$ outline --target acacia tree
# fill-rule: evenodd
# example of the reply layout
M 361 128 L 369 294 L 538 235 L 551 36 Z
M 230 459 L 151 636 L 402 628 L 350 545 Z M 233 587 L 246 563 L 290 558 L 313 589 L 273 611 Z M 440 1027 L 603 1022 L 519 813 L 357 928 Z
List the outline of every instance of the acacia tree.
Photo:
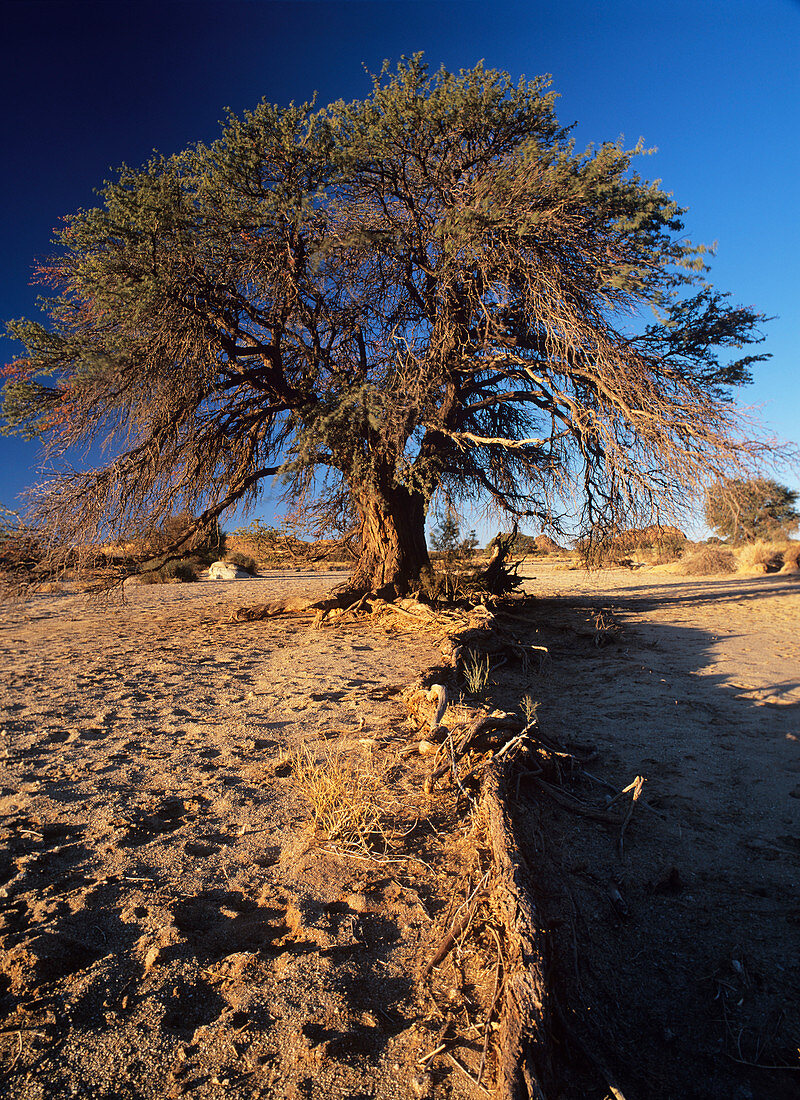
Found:
M 9 367 L 4 414 L 11 429 L 44 436 L 50 458 L 61 459 L 78 444 L 105 439 L 108 460 L 96 470 L 63 469 L 38 492 L 34 513 L 54 545 L 83 544 L 129 524 L 188 509 L 206 523 L 237 502 L 253 503 L 265 478 L 281 475 L 290 501 L 320 496 L 326 508 L 354 510 L 361 546 L 350 588 L 406 590 L 428 565 L 424 528 L 428 506 L 438 492 L 449 504 L 480 496 L 513 517 L 534 516 L 557 529 L 559 507 L 571 497 L 578 502 L 581 530 L 594 536 L 674 510 L 703 479 L 733 473 L 759 450 L 738 435 L 729 389 L 747 380 L 754 354 L 724 362 L 727 351 L 758 340 L 759 313 L 731 305 L 705 282 L 704 250 L 682 238 L 681 211 L 666 193 L 631 170 L 634 151 L 609 142 L 579 154 L 557 120 L 547 79 L 519 82 L 484 68 L 430 75 L 420 56 L 376 76 L 367 99 L 325 107 L 260 105 L 240 118 L 230 115 L 218 141 L 122 171 L 100 191 L 101 206 L 71 215 L 57 238 L 60 253 L 39 271 L 54 288 L 48 326 L 21 320 L 8 326 L 27 351 Z
M 727 479 L 713 484 L 707 488 L 704 509 L 705 520 L 719 535 L 734 542 L 753 542 L 760 538 L 767 539 L 789 535 L 798 525 L 800 514 L 795 507 L 799 494 L 774 480 L 761 477 L 752 479 Z

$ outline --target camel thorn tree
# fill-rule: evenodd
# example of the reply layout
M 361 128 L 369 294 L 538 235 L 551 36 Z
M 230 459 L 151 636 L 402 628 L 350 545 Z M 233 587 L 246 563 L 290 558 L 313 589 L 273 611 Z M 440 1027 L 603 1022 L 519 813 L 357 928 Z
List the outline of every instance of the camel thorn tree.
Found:
M 9 430 L 43 437 L 51 469 L 79 446 L 104 442 L 106 460 L 94 470 L 62 469 L 35 493 L 32 519 L 53 547 L 84 545 L 185 510 L 207 524 L 235 505 L 253 504 L 266 478 L 280 477 L 290 503 L 315 492 L 352 509 L 359 529 L 359 554 L 346 592 L 407 592 L 429 565 L 424 528 L 429 505 L 439 492 L 449 502 L 480 499 L 513 518 L 536 516 L 546 526 L 570 500 L 581 532 L 598 535 L 679 511 L 688 490 L 750 467 L 763 446 L 741 434 L 730 394 L 761 356 L 732 352 L 759 340 L 760 313 L 732 305 L 706 282 L 705 250 L 682 237 L 681 211 L 667 194 L 631 169 L 636 150 L 609 142 L 579 153 L 555 114 L 547 78 L 516 82 L 485 68 L 430 74 L 418 55 L 378 74 L 365 100 L 281 108 L 264 102 L 241 117 L 230 115 L 217 141 L 120 171 L 100 192 L 101 205 L 69 216 L 38 276 L 53 288 L 47 325 L 23 319 L 7 326 L 26 350 L 7 369 L 4 412 Z

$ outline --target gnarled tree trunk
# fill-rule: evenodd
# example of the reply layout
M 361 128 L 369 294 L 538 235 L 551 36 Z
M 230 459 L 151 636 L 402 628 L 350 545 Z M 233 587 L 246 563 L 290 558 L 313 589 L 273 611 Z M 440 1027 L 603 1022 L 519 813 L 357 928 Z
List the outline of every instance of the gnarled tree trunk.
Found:
M 389 487 L 361 486 L 358 491 L 357 505 L 361 519 L 359 552 L 354 572 L 342 589 L 355 597 L 366 592 L 378 592 L 389 597 L 405 594 L 417 584 L 422 571 L 431 568 L 425 537 L 426 504 L 423 496 L 397 484 Z

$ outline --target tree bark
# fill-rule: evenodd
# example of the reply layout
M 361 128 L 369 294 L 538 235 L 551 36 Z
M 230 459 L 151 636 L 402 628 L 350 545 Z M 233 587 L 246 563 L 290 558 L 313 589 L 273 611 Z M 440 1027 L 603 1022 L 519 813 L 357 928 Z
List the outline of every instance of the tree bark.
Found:
M 425 535 L 426 507 L 424 497 L 402 486 L 381 487 L 360 487 L 357 505 L 361 518 L 359 551 L 355 568 L 349 580 L 343 587 L 344 591 L 354 596 L 366 592 L 375 592 L 390 598 L 408 593 L 418 583 L 421 573 L 430 567 Z

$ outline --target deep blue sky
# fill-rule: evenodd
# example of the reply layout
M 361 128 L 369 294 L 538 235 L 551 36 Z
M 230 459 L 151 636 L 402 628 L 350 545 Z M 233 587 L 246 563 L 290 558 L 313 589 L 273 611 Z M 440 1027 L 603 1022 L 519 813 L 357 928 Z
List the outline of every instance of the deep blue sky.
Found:
M 760 407 L 761 420 L 782 439 L 800 439 L 800 218 L 800 3 L 795 0 L 512 0 L 441 2 L 437 0 L 341 0 L 337 2 L 250 0 L 100 0 L 0 0 L 3 169 L 0 174 L 0 319 L 34 314 L 37 289 L 29 285 L 32 263 L 47 254 L 58 217 L 94 202 L 93 191 L 122 161 L 137 166 L 155 149 L 169 154 L 196 140 L 213 140 L 226 106 L 240 112 L 265 97 L 274 102 L 363 97 L 371 89 L 364 67 L 375 72 L 383 61 L 423 50 L 431 67 L 468 68 L 480 59 L 517 77 L 552 72 L 561 122 L 577 122 L 578 144 L 624 136 L 631 146 L 641 136 L 659 152 L 638 166 L 648 178 L 658 178 L 689 211 L 685 219 L 689 238 L 719 245 L 711 278 L 735 300 L 777 316 L 767 329 L 771 362 L 759 366 L 756 383 L 741 392 L 741 403 Z M 0 437 L 0 504 L 15 508 L 17 494 L 37 479 L 37 447 Z M 781 479 L 800 489 L 800 471 L 781 474 Z M 0 361 L 11 359 L 12 345 L 4 343 Z

